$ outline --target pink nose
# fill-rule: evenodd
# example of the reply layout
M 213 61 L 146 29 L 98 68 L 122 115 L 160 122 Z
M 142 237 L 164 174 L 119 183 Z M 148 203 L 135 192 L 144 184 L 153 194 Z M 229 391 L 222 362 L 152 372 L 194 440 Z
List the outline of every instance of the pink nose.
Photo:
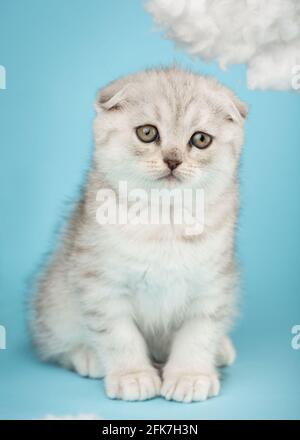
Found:
M 172 171 L 178 167 L 182 162 L 179 160 L 177 160 L 165 158 L 164 161 L 168 166 L 171 171 Z

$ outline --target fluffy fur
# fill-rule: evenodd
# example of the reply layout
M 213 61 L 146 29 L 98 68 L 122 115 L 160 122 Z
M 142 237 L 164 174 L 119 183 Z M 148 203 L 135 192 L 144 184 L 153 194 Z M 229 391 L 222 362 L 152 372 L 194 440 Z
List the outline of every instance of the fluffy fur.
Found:
M 104 376 L 107 395 L 112 398 L 131 400 L 142 400 L 161 394 L 167 399 L 187 402 L 201 400 L 219 393 L 219 384 L 217 367 L 231 363 L 234 357 L 234 351 L 227 335 L 234 313 L 236 300 L 237 276 L 234 259 L 234 235 L 238 197 L 236 173 L 243 139 L 243 122 L 246 115 L 246 108 L 233 93 L 213 80 L 175 68 L 146 71 L 117 80 L 100 91 L 96 104 L 96 117 L 94 123 L 94 152 L 93 161 L 85 187 L 60 243 L 38 281 L 33 301 L 32 335 L 42 359 L 55 361 L 83 375 L 98 378 Z M 203 188 L 205 192 L 205 214 L 204 233 L 196 236 L 187 236 L 182 225 L 99 225 L 96 221 L 97 191 L 102 188 L 117 189 L 119 180 L 127 181 L 129 188 Z M 154 124 L 160 131 L 160 141 L 148 144 L 143 143 L 136 137 L 135 128 L 144 124 Z M 197 129 L 215 136 L 212 145 L 203 151 L 187 144 Z M 174 156 L 175 152 L 182 162 L 174 172 L 176 180 L 164 178 L 168 169 L 163 159 Z
M 246 63 L 248 87 L 252 89 L 264 89 L 287 90 L 292 89 L 292 70 L 295 65 L 300 65 L 300 5 L 299 0 L 159 0 L 148 0 L 146 4 L 149 12 L 153 15 L 155 22 L 162 26 L 166 31 L 167 37 L 173 39 L 182 48 L 193 56 L 198 56 L 205 60 L 216 60 L 223 67 L 231 64 Z

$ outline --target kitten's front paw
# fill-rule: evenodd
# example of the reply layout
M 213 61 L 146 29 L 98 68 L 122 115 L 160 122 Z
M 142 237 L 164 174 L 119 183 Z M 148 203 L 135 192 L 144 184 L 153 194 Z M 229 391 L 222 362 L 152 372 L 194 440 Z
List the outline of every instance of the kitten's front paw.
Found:
M 220 388 L 220 383 L 216 373 L 210 375 L 204 374 L 186 374 L 182 373 L 172 374 L 165 374 L 160 394 L 168 400 L 174 400 L 180 402 L 189 403 L 195 401 L 203 401 L 210 397 L 218 395 Z
M 153 369 L 144 371 L 128 372 L 117 374 L 110 374 L 105 377 L 105 385 L 106 393 L 109 398 L 126 400 L 130 401 L 151 399 L 160 393 L 161 382 L 159 377 L 157 371 Z

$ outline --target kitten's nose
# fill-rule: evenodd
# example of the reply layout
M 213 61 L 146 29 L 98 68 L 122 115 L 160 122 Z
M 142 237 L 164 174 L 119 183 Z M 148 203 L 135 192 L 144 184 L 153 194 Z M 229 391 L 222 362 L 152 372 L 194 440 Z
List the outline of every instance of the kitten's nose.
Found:
M 183 162 L 178 159 L 174 159 L 164 158 L 164 162 L 168 165 L 169 169 L 172 171 L 178 167 L 178 166 Z

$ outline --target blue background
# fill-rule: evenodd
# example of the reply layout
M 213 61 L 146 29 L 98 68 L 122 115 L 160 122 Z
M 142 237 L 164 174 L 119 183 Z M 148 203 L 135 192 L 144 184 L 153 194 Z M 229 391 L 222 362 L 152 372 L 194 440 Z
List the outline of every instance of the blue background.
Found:
M 1 147 L 0 260 L 0 323 L 7 329 L 7 350 L 0 350 L 0 418 L 41 418 L 50 413 L 58 415 L 93 412 L 104 418 L 191 418 L 300 418 L 300 352 L 291 348 L 291 327 L 300 323 L 300 298 L 299 235 L 300 215 L 299 191 L 300 179 L 300 133 L 299 129 L 300 97 L 298 93 L 247 91 L 243 65 L 222 72 L 218 67 L 191 60 L 153 30 L 152 18 L 144 12 L 142 0 L 0 0 L 0 62 L 7 70 L 7 90 L 0 90 L 0 143 Z M 238 359 L 233 367 L 225 371 L 221 395 L 204 403 L 180 404 L 158 398 L 148 402 L 130 403 L 109 400 L 104 395 L 102 382 L 83 378 L 55 366 L 39 363 L 30 347 L 25 324 L 26 280 L 36 268 L 44 254 L 53 245 L 53 231 L 64 210 L 65 201 L 74 198 L 89 162 L 92 143 L 91 128 L 94 95 L 97 89 L 118 76 L 151 66 L 176 61 L 199 72 L 210 73 L 235 90 L 251 107 L 246 127 L 246 140 L 241 169 L 242 201 L 238 241 L 243 287 L 241 315 L 233 335 L 238 351 Z

